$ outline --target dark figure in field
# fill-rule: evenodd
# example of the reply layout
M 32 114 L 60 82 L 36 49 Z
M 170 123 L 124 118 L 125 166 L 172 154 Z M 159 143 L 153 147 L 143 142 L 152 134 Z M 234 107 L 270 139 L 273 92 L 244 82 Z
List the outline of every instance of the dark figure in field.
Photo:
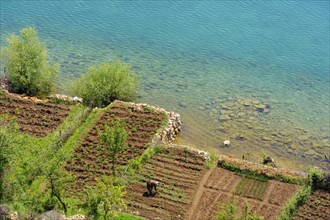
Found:
M 266 157 L 265 159 L 264 157 L 263 164 L 265 165 L 269 165 L 275 167 L 277 167 L 275 163 L 274 159 L 273 159 L 270 157 Z
M 149 195 L 153 195 L 152 191 L 154 187 L 156 194 L 157 192 L 157 187 L 159 184 L 159 182 L 154 180 L 147 180 L 147 189 L 149 193 Z

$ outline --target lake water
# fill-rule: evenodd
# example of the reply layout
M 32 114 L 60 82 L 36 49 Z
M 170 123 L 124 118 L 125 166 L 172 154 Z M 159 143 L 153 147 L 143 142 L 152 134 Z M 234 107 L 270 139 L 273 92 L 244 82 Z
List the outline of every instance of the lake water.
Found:
M 163 107 L 181 114 L 183 125 L 182 132 L 177 142 L 227 154 L 240 158 L 244 155 L 250 160 L 261 161 L 264 155 L 273 156 L 280 166 L 286 166 L 297 169 L 304 169 L 309 165 L 315 165 L 329 170 L 329 162 L 325 155 L 330 155 L 330 129 L 329 30 L 329 1 L 111 1 L 13 1 L 0 0 L 0 29 L 1 47 L 6 46 L 5 39 L 11 33 L 17 33 L 21 28 L 33 25 L 38 29 L 40 39 L 47 43 L 51 60 L 61 64 L 61 72 L 57 79 L 59 91 L 63 92 L 67 82 L 76 78 L 89 66 L 108 60 L 119 58 L 132 65 L 135 71 L 141 74 L 141 88 L 139 102 L 145 102 Z M 230 140 L 232 144 L 228 147 L 223 146 L 223 140 Z

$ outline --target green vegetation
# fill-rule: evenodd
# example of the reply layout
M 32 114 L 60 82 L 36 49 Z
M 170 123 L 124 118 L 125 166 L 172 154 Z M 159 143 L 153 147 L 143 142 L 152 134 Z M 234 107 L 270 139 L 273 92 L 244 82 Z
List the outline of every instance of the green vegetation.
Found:
M 12 156 L 14 152 L 13 146 L 15 143 L 15 136 L 17 135 L 18 131 L 17 126 L 9 116 L 5 115 L 0 115 L 0 204 L 1 204 L 3 200 L 4 188 L 4 182 L 6 171 Z
M 102 144 L 106 145 L 107 149 L 112 165 L 112 173 L 114 177 L 115 175 L 115 163 L 117 159 L 117 155 L 122 152 L 126 147 L 125 143 L 127 139 L 127 134 L 125 129 L 125 125 L 123 121 L 116 120 L 111 122 L 110 125 L 105 125 L 105 126 L 103 131 L 99 131 L 99 136 L 101 140 Z
M 134 158 L 128 161 L 128 165 L 123 167 L 122 168 L 122 175 L 127 175 L 125 176 L 133 177 L 136 171 L 140 170 L 142 166 L 148 162 L 155 153 L 157 153 L 167 150 L 159 146 L 153 146 L 147 148 L 140 157 L 136 158 Z
M 270 176 L 264 173 L 258 173 L 252 170 L 246 169 L 241 169 L 239 165 L 225 162 L 223 161 L 219 162 L 218 161 L 218 166 L 223 168 L 234 172 L 240 175 L 254 179 L 257 179 L 262 181 L 266 181 L 270 179 L 274 179 L 282 182 L 296 184 L 300 185 L 304 185 L 306 182 L 306 180 L 298 177 L 290 176 L 285 176 L 277 174 L 273 175 Z
M 235 189 L 235 194 L 242 196 L 250 197 L 262 200 L 265 193 L 267 189 L 268 185 L 268 181 L 262 180 L 258 180 L 245 177 L 242 177 Z
M 5 73 L 9 81 L 10 87 L 14 92 L 21 93 L 25 93 L 30 96 L 44 96 L 49 94 L 54 89 L 54 78 L 59 70 L 59 65 L 50 65 L 48 61 L 48 56 L 46 46 L 45 44 L 39 41 L 36 29 L 32 27 L 28 27 L 21 30 L 19 36 L 15 35 L 14 34 L 7 38 L 8 47 L 4 49 L 4 61 L 6 69 Z
M 296 192 L 296 193 L 289 201 L 284 207 L 280 216 L 278 219 L 280 220 L 284 220 L 291 219 L 294 215 L 296 211 L 308 198 L 312 192 L 313 190 L 317 189 L 318 184 L 322 181 L 325 175 L 325 173 L 320 170 L 316 168 L 312 168 L 308 170 L 308 181 L 302 186 L 300 190 Z
M 312 190 L 310 185 L 305 185 L 290 199 L 284 207 L 281 214 L 278 219 L 280 220 L 284 220 L 291 219 L 298 208 L 300 206 L 306 201 L 310 194 L 311 194 Z
M 218 211 L 216 215 L 216 219 L 219 220 L 262 220 L 265 218 L 256 215 L 255 213 L 253 214 L 249 214 L 248 211 L 248 203 L 245 203 L 242 209 L 242 212 L 240 213 L 239 214 L 238 207 L 237 197 L 232 197 L 232 199 L 230 203 L 225 203 L 220 205 Z
M 137 89 L 138 83 L 138 79 L 129 65 L 125 64 L 118 60 L 116 60 L 110 63 L 105 62 L 98 66 L 94 66 L 90 67 L 88 71 L 78 80 L 74 82 L 70 85 L 71 94 L 83 98 L 85 104 L 94 107 L 96 106 L 101 107 L 107 106 L 111 102 L 117 99 L 125 101 L 130 101 L 135 97 Z
M 223 168 L 234 172 L 238 174 L 244 176 L 242 177 L 247 177 L 252 179 L 256 179 L 262 181 L 268 181 L 270 178 L 264 174 L 259 174 L 253 171 L 249 170 L 241 169 L 238 164 L 234 164 L 223 162 L 217 164 Z
M 210 169 L 212 165 L 213 164 L 218 160 L 218 156 L 217 156 L 213 154 L 211 154 L 210 157 L 210 159 L 205 161 L 205 165 L 206 169 Z
M 119 181 L 111 177 L 102 176 L 100 179 L 97 179 L 97 183 L 95 187 L 91 187 L 86 193 L 87 200 L 86 205 L 87 209 L 89 213 L 95 220 L 102 219 L 106 220 L 113 219 L 115 210 L 121 209 L 125 209 L 126 205 L 123 198 L 125 185 L 122 184 L 122 181 Z
M 1 192 L 1 203 L 5 203 L 12 209 L 18 212 L 20 219 L 27 219 L 31 216 L 35 216 L 38 213 L 53 209 L 62 210 L 69 213 L 72 212 L 70 203 L 72 199 L 68 195 L 70 185 L 72 181 L 71 176 L 64 172 L 62 168 L 63 163 L 70 157 L 70 151 L 62 146 L 67 139 L 63 138 L 64 133 L 71 135 L 72 126 L 78 127 L 85 118 L 84 113 L 86 108 L 81 105 L 76 105 L 73 109 L 63 124 L 54 132 L 44 138 L 36 138 L 19 132 L 17 126 L 5 116 L 1 116 L 0 141 L 3 141 L 0 148 L 4 163 L 1 181 L 2 185 Z

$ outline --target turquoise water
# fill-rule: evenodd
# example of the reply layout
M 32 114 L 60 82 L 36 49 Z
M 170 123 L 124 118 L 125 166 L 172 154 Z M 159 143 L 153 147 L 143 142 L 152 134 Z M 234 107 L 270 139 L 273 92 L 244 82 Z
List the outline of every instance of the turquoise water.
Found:
M 65 83 L 78 77 L 88 66 L 118 57 L 131 65 L 142 77 L 139 101 L 161 106 L 181 114 L 184 125 L 178 142 L 208 149 L 213 149 L 239 157 L 248 155 L 253 160 L 260 160 L 263 154 L 270 155 L 277 159 L 282 166 L 293 166 L 299 169 L 307 164 L 320 166 L 325 169 L 329 169 L 329 162 L 324 155 L 330 155 L 329 133 L 330 125 L 329 28 L 329 1 L 134 1 L 1 1 L 0 26 L 1 47 L 5 46 L 5 39 L 9 33 L 18 32 L 21 28 L 32 25 L 38 29 L 40 38 L 47 42 L 51 60 L 61 64 L 61 72 L 57 80 L 59 91 L 65 91 Z M 229 138 L 232 143 L 230 147 L 223 147 L 222 142 Z M 267 105 L 267 111 L 260 111 L 254 106 Z

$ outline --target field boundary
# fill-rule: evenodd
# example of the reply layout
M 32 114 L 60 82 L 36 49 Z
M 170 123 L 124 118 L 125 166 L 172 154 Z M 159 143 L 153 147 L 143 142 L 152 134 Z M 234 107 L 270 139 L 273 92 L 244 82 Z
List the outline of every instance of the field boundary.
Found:
M 202 179 L 199 183 L 198 187 L 194 195 L 193 200 L 193 201 L 188 212 L 188 220 L 192 220 L 194 219 L 193 217 L 194 211 L 198 205 L 199 202 L 203 194 L 205 184 L 216 167 L 217 165 L 218 164 L 214 163 L 207 172 L 203 175 Z
M 233 158 L 224 155 L 220 155 L 218 162 L 218 166 L 231 171 L 241 174 L 248 174 L 253 175 L 257 177 L 273 179 L 277 180 L 281 182 L 291 183 L 300 185 L 304 185 L 307 180 L 307 174 L 303 172 L 292 171 L 287 169 L 281 168 L 277 168 L 257 163 Z

